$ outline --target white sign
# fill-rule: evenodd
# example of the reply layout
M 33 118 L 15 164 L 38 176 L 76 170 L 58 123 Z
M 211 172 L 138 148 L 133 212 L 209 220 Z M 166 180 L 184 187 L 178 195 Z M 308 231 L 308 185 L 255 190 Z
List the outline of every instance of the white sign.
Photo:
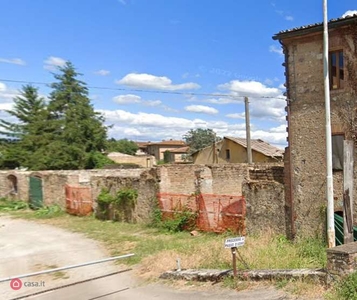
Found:
M 225 248 L 231 248 L 243 246 L 245 242 L 245 237 L 235 237 L 237 238 L 233 238 L 227 239 L 225 241 Z

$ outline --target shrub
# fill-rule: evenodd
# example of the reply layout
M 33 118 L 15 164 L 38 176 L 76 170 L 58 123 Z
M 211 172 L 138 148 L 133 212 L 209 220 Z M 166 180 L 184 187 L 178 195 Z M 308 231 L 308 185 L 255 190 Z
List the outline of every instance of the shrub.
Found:
M 337 291 L 338 299 L 345 300 L 357 300 L 357 272 L 354 272 L 343 279 L 338 285 L 336 291 Z

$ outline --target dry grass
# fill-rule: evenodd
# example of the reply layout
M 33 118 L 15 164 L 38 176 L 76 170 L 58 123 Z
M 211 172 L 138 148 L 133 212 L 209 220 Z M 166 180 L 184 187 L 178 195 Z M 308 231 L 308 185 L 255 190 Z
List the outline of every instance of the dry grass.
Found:
M 165 271 L 176 269 L 176 259 L 180 258 L 182 269 L 197 268 L 231 269 L 231 250 L 224 248 L 224 239 L 233 235 L 223 234 L 202 233 L 197 236 L 191 236 L 188 232 L 170 233 L 143 225 L 121 223 L 109 221 L 101 221 L 91 217 L 74 217 L 67 214 L 49 219 L 41 219 L 35 221 L 59 227 L 76 232 L 82 233 L 88 237 L 100 241 L 112 255 L 119 255 L 127 253 L 135 253 L 134 257 L 119 262 L 129 265 L 136 265 L 137 273 L 146 278 L 156 278 Z M 283 269 L 306 268 L 321 268 L 325 266 L 326 260 L 325 246 L 319 241 L 314 239 L 297 241 L 293 244 L 283 237 L 268 230 L 263 234 L 259 236 L 247 236 L 245 245 L 239 248 L 239 252 L 250 269 Z M 304 293 L 310 293 L 311 289 L 305 282 L 287 282 L 284 287 L 295 294 Z M 33 212 L 16 212 L 11 214 L 18 217 L 30 219 L 34 219 Z M 238 269 L 246 269 L 244 264 L 238 261 Z M 322 288 L 315 286 L 314 290 L 318 289 L 317 294 Z M 245 284 L 239 288 L 246 288 Z

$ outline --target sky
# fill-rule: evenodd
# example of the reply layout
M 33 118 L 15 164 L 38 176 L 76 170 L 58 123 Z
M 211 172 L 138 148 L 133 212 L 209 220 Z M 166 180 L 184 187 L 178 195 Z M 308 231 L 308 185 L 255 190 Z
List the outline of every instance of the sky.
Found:
M 24 83 L 33 81 L 42 96 L 46 97 L 51 90 L 45 85 L 54 81 L 53 73 L 68 60 L 72 62 L 88 86 L 93 107 L 105 116 L 107 125 L 113 125 L 108 135 L 117 139 L 125 138 L 136 141 L 158 141 L 170 139 L 181 139 L 190 129 L 211 128 L 220 136 L 245 137 L 244 95 L 249 98 L 251 137 L 261 139 L 282 148 L 286 146 L 286 126 L 285 115 L 283 54 L 279 42 L 271 40 L 273 35 L 282 30 L 323 21 L 322 1 L 301 0 L 297 1 L 267 0 L 238 1 L 234 0 L 29 0 L 2 0 L 0 26 L 0 118 L 11 120 L 5 110 L 12 108 L 13 100 Z M 328 0 L 329 20 L 357 10 L 357 4 L 352 0 Z

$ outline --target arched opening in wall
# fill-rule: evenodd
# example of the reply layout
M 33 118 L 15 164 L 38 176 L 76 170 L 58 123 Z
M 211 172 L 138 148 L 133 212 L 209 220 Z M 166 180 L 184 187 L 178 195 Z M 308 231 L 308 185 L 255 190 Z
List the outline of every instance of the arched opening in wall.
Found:
M 18 180 L 16 176 L 14 175 L 11 175 L 7 176 L 9 190 L 9 194 L 12 195 L 14 195 L 18 193 Z

